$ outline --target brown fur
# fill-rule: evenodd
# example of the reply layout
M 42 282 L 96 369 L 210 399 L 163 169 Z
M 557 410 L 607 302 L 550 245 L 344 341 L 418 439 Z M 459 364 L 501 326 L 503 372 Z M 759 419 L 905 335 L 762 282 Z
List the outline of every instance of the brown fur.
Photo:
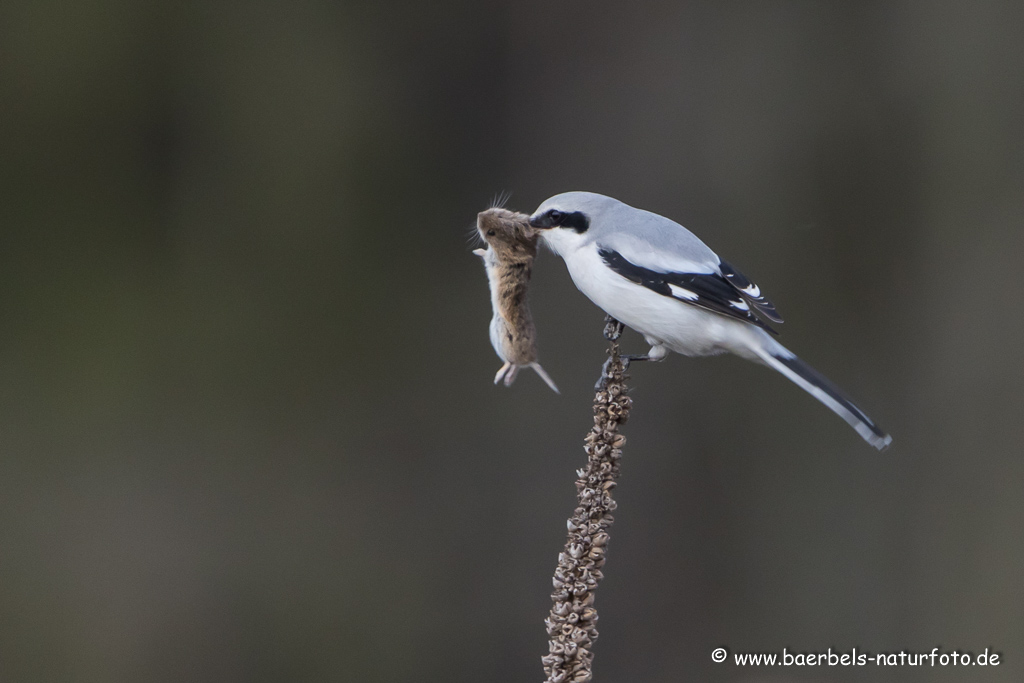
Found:
M 507 387 L 511 385 L 522 367 L 531 367 L 552 390 L 558 393 L 558 388 L 537 361 L 536 332 L 527 301 L 527 290 L 532 271 L 532 264 L 537 252 L 537 236 L 528 223 L 528 216 L 498 208 L 493 208 L 478 214 L 477 228 L 481 236 L 488 244 L 488 248 L 474 250 L 483 259 L 488 278 L 492 304 L 492 317 L 489 329 L 492 344 L 498 356 L 505 362 L 495 377 L 495 384 L 502 380 Z
M 494 252 L 494 259 L 488 263 L 488 269 L 492 268 L 497 290 L 497 312 L 506 325 L 502 332 L 502 346 L 506 353 L 508 361 L 518 365 L 527 365 L 537 360 L 536 332 L 527 300 L 528 285 L 532 274 L 532 263 L 537 254 L 537 235 L 528 223 L 529 216 L 499 208 L 492 208 L 478 214 L 477 227 L 480 234 Z

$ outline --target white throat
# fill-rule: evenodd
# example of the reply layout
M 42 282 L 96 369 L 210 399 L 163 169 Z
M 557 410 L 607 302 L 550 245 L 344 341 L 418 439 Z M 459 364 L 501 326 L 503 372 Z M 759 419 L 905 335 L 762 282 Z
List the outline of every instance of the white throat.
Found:
M 540 238 L 553 252 L 560 256 L 564 257 L 578 249 L 584 242 L 583 236 L 570 229 L 562 228 L 551 229 L 540 231 Z

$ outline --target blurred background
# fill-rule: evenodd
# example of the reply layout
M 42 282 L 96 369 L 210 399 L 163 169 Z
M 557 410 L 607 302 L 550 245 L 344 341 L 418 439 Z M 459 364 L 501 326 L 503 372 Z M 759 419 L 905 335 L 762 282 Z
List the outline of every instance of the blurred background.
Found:
M 839 419 L 776 373 L 734 358 L 672 359 L 633 369 L 634 398 L 606 577 L 598 594 L 597 681 L 1019 681 L 1024 679 L 1024 457 L 1021 260 L 1024 255 L 1024 5 L 1013 2 L 391 2 L 261 1 L 246 3 L 8 0 L 0 6 L 0 673 L 3 681 L 541 681 L 551 575 L 572 508 L 593 389 L 605 353 L 601 313 L 572 286 L 560 258 L 541 253 L 531 290 L 543 363 L 563 391 L 558 397 L 528 372 L 509 390 L 490 383 L 500 363 L 488 343 L 489 301 L 484 273 L 468 239 L 477 212 L 506 190 L 510 208 L 530 212 L 548 195 L 585 188 L 676 218 L 761 285 L 787 319 L 780 339 L 846 389 L 895 436 L 893 449 L 879 455 Z M 732 650 L 1000 651 L 999 668 L 744 668 L 710 661 L 715 646 Z M 631 332 L 626 351 L 647 349 Z

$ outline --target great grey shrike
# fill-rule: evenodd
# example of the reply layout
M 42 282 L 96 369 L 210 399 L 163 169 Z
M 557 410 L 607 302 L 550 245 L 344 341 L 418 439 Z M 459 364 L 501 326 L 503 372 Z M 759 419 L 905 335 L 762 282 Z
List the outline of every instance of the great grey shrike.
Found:
M 775 340 L 769 323 L 783 323 L 773 304 L 743 274 L 723 260 L 687 229 L 666 217 L 632 207 L 613 198 L 589 192 L 568 192 L 546 199 L 530 218 L 530 225 L 540 231 L 543 242 L 564 260 L 576 287 L 611 316 L 643 335 L 652 348 L 647 356 L 630 357 L 634 360 L 663 360 L 671 350 L 690 357 L 729 353 L 772 367 L 816 398 L 852 426 L 863 439 L 883 451 L 893 439 L 861 410 L 839 388 Z

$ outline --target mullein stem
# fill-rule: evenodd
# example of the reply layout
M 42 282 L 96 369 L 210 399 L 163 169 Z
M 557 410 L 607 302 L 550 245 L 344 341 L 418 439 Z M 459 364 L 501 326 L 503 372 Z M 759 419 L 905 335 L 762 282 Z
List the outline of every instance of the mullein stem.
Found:
M 549 653 L 542 659 L 548 683 L 581 683 L 592 680 L 593 643 L 599 635 L 596 626 L 598 616 L 594 604 L 596 588 L 603 577 L 602 570 L 616 503 L 612 495 L 619 473 L 619 462 L 625 437 L 618 433 L 619 426 L 627 421 L 632 401 L 627 395 L 623 363 L 619 351 L 618 341 L 623 325 L 608 315 L 603 336 L 611 343 L 594 398 L 594 425 L 585 438 L 585 448 L 588 458 L 586 467 L 577 470 L 577 507 L 567 523 L 568 533 L 564 550 L 560 553 L 553 579 L 552 609 L 545 622 L 549 636 Z

